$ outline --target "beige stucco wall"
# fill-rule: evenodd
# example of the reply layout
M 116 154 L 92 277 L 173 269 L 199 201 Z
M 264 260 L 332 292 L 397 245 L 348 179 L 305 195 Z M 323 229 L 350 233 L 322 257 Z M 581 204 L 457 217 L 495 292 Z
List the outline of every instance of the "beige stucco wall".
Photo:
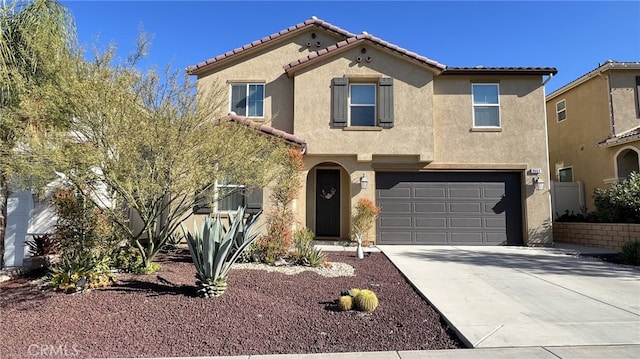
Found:
M 611 129 L 609 111 L 608 81 L 606 76 L 598 76 L 564 93 L 549 100 L 546 106 L 547 110 L 550 167 L 552 171 L 552 180 L 557 181 L 558 170 L 567 167 L 573 167 L 573 180 L 584 183 L 587 212 L 594 210 L 592 195 L 595 188 L 601 188 L 606 186 L 604 180 L 615 177 L 613 160 L 609 150 L 600 148 L 596 145 L 611 135 Z M 558 122 L 556 114 L 556 103 L 565 99 L 567 117 L 564 121 Z
M 298 72 L 295 77 L 294 106 L 295 119 L 294 134 L 301 136 L 307 141 L 307 153 L 311 155 L 322 154 L 357 154 L 363 159 L 370 159 L 374 155 L 388 154 L 392 155 L 405 154 L 420 156 L 425 160 L 433 160 L 433 75 L 431 71 L 406 60 L 402 60 L 369 44 L 352 48 L 331 59 Z M 368 128 L 357 130 L 351 128 L 331 128 L 331 80 L 336 77 L 347 77 L 353 80 L 377 82 L 380 77 L 390 77 L 394 79 L 394 128 L 373 130 Z M 356 63 L 355 58 L 362 55 L 361 48 L 366 48 L 366 55 L 372 58 L 371 63 Z
M 611 115 L 612 107 L 616 134 L 620 133 L 640 125 L 637 110 L 635 88 L 635 76 L 640 75 L 640 71 L 615 70 L 592 78 L 568 90 L 549 99 L 547 105 L 549 149 L 549 159 L 552 172 L 552 180 L 557 181 L 558 169 L 572 166 L 574 181 L 584 182 L 586 205 L 586 210 L 590 212 L 595 210 L 592 193 L 598 188 L 606 188 L 617 178 L 616 167 L 616 156 L 620 150 L 631 147 L 639 150 L 638 141 L 611 147 L 598 147 L 598 143 L 603 141 L 613 134 Z M 563 99 L 566 101 L 567 119 L 561 122 L 557 122 L 555 105 Z M 611 94 L 612 106 L 610 104 L 609 86 L 611 86 Z
M 441 170 L 453 169 L 464 170 L 513 170 L 522 172 L 524 182 L 523 195 L 525 205 L 523 209 L 525 243 L 530 245 L 547 244 L 551 242 L 550 222 L 551 218 L 545 118 L 544 93 L 540 76 L 511 76 L 507 77 L 465 76 L 440 76 L 435 79 L 434 102 L 435 161 L 426 167 Z M 485 131 L 473 129 L 471 86 L 472 82 L 499 82 L 501 127 L 499 131 Z M 546 183 L 544 191 L 534 190 L 533 176 L 528 173 L 531 168 L 539 168 L 543 171 L 540 177 Z
M 218 84 L 226 88 L 230 82 L 252 82 L 265 83 L 265 116 L 264 120 L 274 127 L 292 133 L 293 129 L 293 81 L 284 72 L 283 66 L 293 61 L 306 56 L 310 53 L 319 49 L 315 44 L 319 42 L 324 47 L 343 39 L 318 28 L 313 28 L 296 35 L 272 47 L 255 51 L 247 51 L 246 55 L 241 56 L 198 76 L 198 91 L 203 91 Z M 229 98 L 225 98 L 222 113 L 226 114 L 229 109 Z M 228 97 L 229 90 L 222 92 Z M 311 38 L 312 34 L 316 34 L 316 39 Z M 311 47 L 307 47 L 308 42 L 312 43 Z
M 612 93 L 611 95 L 612 99 L 615 130 L 616 135 L 627 131 L 640 125 L 640 114 L 638 111 L 636 88 L 636 76 L 640 76 L 640 70 L 620 70 L 618 71 L 609 71 Z

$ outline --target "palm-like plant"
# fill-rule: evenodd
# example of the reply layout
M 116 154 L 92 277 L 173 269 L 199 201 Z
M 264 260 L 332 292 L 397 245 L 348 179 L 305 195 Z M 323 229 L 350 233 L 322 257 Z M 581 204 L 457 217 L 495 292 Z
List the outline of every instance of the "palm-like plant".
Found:
M 244 207 L 239 207 L 235 215 L 229 213 L 228 226 L 225 226 L 219 214 L 215 218 L 206 217 L 199 232 L 194 226 L 194 232 L 190 233 L 182 226 L 196 270 L 196 285 L 198 289 L 198 295 L 206 298 L 217 297 L 225 293 L 227 286 L 227 276 L 231 267 L 238 259 L 244 250 L 258 237 L 259 233 L 253 231 L 254 227 L 261 212 L 245 217 L 245 211 Z
M 65 57 L 72 53 L 76 38 L 73 19 L 68 9 L 56 0 L 12 0 L 8 2 L 4 0 L 0 4 L 0 157 L 7 159 L 0 162 L 0 269 L 3 265 L 4 239 L 6 226 L 7 204 L 9 193 L 9 182 L 16 170 L 16 164 L 21 161 L 14 161 L 16 154 L 14 150 L 28 126 L 39 127 L 57 117 L 50 114 L 54 105 L 49 104 L 34 94 L 47 92 L 43 88 L 54 85 L 60 77 L 59 65 Z M 23 111 L 23 107 L 29 107 L 31 111 Z

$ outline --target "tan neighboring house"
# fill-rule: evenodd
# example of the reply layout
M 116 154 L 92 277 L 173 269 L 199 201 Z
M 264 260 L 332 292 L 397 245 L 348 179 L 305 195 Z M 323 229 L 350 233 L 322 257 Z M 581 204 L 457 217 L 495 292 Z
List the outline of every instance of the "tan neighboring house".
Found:
M 359 198 L 372 199 L 382 210 L 369 239 L 380 244 L 531 245 L 550 245 L 552 240 L 544 97 L 544 80 L 557 72 L 553 67 L 450 67 L 366 33 L 355 34 L 313 17 L 308 20 L 190 67 L 187 72 L 197 77 L 199 91 L 203 91 L 219 83 L 228 86 L 230 118 L 261 125 L 264 131 L 286 134 L 291 141 L 304 145 L 304 179 L 301 194 L 294 204 L 298 225 L 310 228 L 318 239 L 339 240 L 349 239 L 352 212 Z M 225 211 L 243 203 L 239 196 L 234 203 L 219 204 L 216 210 Z
M 605 188 L 625 178 L 633 171 L 639 171 L 640 165 L 640 62 L 625 62 L 607 61 L 591 71 L 546 96 L 546 106 L 548 127 L 549 159 L 552 180 L 559 182 L 581 182 L 584 186 L 587 213 L 595 210 L 592 194 L 596 188 Z

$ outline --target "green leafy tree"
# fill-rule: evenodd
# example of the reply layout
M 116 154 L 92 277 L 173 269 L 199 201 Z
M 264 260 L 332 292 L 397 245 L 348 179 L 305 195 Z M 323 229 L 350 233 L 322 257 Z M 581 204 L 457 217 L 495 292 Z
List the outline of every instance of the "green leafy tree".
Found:
M 14 1 L 0 3 L 0 269 L 4 264 L 4 242 L 7 214 L 7 201 L 15 178 L 28 178 L 30 173 L 38 170 L 22 154 L 19 150 L 26 128 L 36 129 L 49 126 L 64 118 L 60 113 L 65 108 L 49 102 L 43 101 L 37 95 L 57 86 L 61 78 L 59 68 L 71 52 L 75 43 L 75 26 L 69 11 L 57 1 L 48 0 Z M 25 107 L 31 107 L 28 117 L 21 109 Z
M 54 103 L 64 98 L 73 116 L 69 130 L 48 132 L 46 138 L 40 137 L 30 145 L 32 156 L 40 156 L 39 162 L 52 167 L 98 205 L 114 224 L 126 235 L 139 251 L 145 268 L 149 268 L 155 256 L 171 237 L 183 220 L 191 214 L 199 199 L 213 188 L 217 178 L 230 178 L 234 181 L 256 189 L 267 185 L 278 173 L 285 145 L 281 140 L 265 135 L 256 128 L 226 121 L 221 104 L 226 97 L 221 86 L 197 92 L 194 83 L 184 74 L 167 70 L 161 76 L 155 68 L 144 72 L 135 68 L 135 61 L 114 63 L 115 48 L 111 48 L 104 53 L 96 55 L 94 61 L 74 60 L 65 84 L 52 93 Z M 141 229 L 129 224 L 132 217 L 139 218 Z M 145 50 L 141 45 L 132 58 L 136 60 Z

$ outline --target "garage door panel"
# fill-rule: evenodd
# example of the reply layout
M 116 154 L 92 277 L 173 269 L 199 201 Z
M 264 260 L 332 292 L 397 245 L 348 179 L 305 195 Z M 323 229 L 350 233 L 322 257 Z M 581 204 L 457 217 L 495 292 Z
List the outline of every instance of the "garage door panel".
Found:
M 388 216 L 384 216 L 386 217 L 380 219 L 380 226 L 383 228 L 399 228 L 405 230 L 412 227 L 412 217 L 400 217 L 396 216 L 392 217 Z
M 452 243 L 463 243 L 467 244 L 472 243 L 483 243 L 483 234 L 475 232 L 450 232 L 450 239 Z
M 450 218 L 449 221 L 450 228 L 454 229 L 457 228 L 474 228 L 478 230 L 482 230 L 482 225 L 483 223 L 482 218 Z
M 390 244 L 403 244 L 412 243 L 412 232 L 406 231 L 384 231 L 379 234 L 385 238 L 385 243 Z
M 446 203 L 442 202 L 436 203 L 424 203 L 416 202 L 414 206 L 415 210 L 414 209 L 414 213 L 447 213 L 447 207 Z
M 420 217 L 415 219 L 415 228 L 421 229 L 419 228 L 440 229 L 447 229 L 447 218 L 430 218 Z
M 450 203 L 449 206 L 449 213 L 481 213 L 482 211 L 482 203 L 472 202 L 470 203 Z
M 381 210 L 377 224 L 379 244 L 474 244 L 479 245 L 522 244 L 522 219 L 521 172 L 467 172 L 423 172 L 385 173 L 377 172 L 376 177 L 376 198 Z
M 386 190 L 384 191 L 379 194 L 379 198 L 384 199 L 402 199 L 411 198 L 411 194 L 412 190 L 411 188 L 403 188 L 397 187 L 392 189 Z
M 419 232 L 415 232 L 415 244 L 446 244 L 448 241 L 448 237 L 446 232 L 421 232 L 417 231 Z
M 422 198 L 423 199 L 441 199 L 447 197 L 447 192 L 445 188 L 440 188 L 436 186 L 430 186 L 426 188 L 414 188 L 413 195 L 414 193 L 414 198 L 418 199 Z M 412 185 L 417 186 L 417 183 Z
M 504 218 L 486 218 L 485 221 L 485 227 L 488 228 L 505 228 L 506 224 L 506 222 Z
M 455 199 L 458 198 L 474 198 L 478 199 L 482 198 L 482 189 L 480 188 L 474 187 L 472 188 L 450 188 L 449 191 L 449 198 Z
M 384 209 L 386 213 L 408 213 L 412 211 L 413 202 L 395 202 L 387 201 L 389 202 L 384 202 Z M 379 206 L 382 207 L 382 205 Z

